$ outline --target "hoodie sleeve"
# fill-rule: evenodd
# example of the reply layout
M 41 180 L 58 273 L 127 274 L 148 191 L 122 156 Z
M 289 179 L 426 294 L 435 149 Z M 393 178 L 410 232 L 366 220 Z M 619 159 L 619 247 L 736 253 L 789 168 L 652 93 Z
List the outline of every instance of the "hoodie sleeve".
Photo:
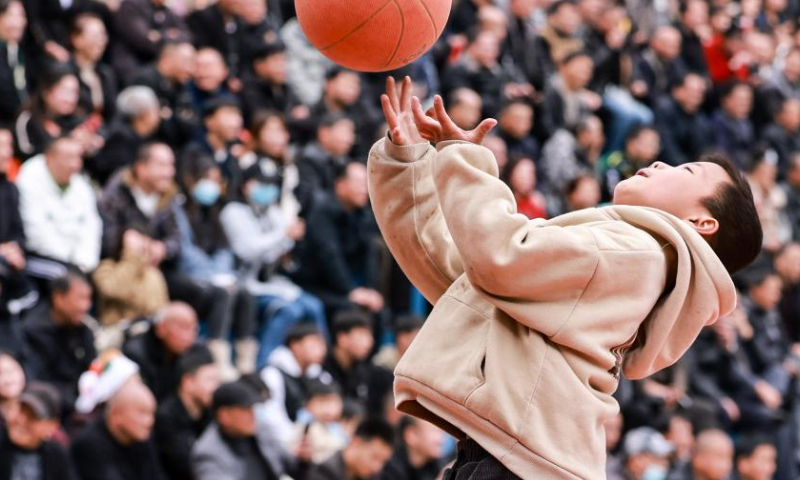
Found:
M 369 156 L 369 192 L 376 219 L 384 238 L 397 261 L 410 280 L 431 303 L 435 302 L 463 272 L 461 260 L 443 218 L 432 176 L 432 166 L 437 151 L 427 143 L 404 146 L 395 145 L 389 139 L 382 139 L 373 146 Z

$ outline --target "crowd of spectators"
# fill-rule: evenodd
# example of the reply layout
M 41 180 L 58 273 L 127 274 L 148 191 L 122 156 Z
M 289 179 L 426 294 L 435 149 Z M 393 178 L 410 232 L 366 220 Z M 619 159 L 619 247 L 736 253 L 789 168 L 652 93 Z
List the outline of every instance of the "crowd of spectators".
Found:
M 405 278 L 383 243 L 368 204 L 366 160 L 371 144 L 386 133 L 378 100 L 386 74 L 356 73 L 335 66 L 309 43 L 288 0 L 0 0 L 0 480 L 85 480 L 350 479 L 433 480 L 453 456 L 455 441 L 429 424 L 393 410 L 392 370 L 422 325 L 430 308 Z M 678 167 L 709 151 L 723 151 L 748 175 L 765 235 L 762 257 L 734 280 L 741 291 L 738 311 L 707 328 L 683 360 L 649 379 L 621 382 L 616 395 L 622 411 L 607 427 L 609 480 L 798 480 L 800 469 L 800 0 L 455 0 L 445 33 L 427 54 L 391 76 L 411 75 L 415 93 L 427 105 L 440 93 L 457 125 L 470 130 L 484 117 L 498 118 L 498 126 L 486 142 L 523 215 L 545 219 L 610 201 L 616 184 L 657 161 Z

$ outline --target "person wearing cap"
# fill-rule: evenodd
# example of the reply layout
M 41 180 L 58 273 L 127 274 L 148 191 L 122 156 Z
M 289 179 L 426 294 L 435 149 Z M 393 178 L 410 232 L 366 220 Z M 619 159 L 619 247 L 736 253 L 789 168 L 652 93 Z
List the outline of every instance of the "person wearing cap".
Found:
M 122 385 L 108 401 L 102 417 L 79 433 L 74 439 L 71 448 L 71 453 L 81 480 L 168 480 L 161 465 L 155 445 L 151 438 L 152 429 L 155 419 L 156 399 L 147 387 L 137 378 L 133 377 Z
M 697 435 L 690 464 L 679 470 L 674 471 L 669 475 L 668 480 L 728 480 L 733 470 L 734 454 L 734 444 L 729 435 L 720 429 L 707 429 Z
M 211 422 L 211 411 L 212 397 L 220 382 L 219 372 L 214 363 L 214 359 L 206 346 L 198 344 L 191 347 L 178 361 L 178 368 L 181 373 L 180 382 L 177 393 L 166 400 L 157 408 L 154 436 L 162 464 L 166 472 L 172 480 L 192 480 L 190 457 L 193 445 Z
M 661 433 L 650 427 L 639 427 L 628 432 L 624 439 L 623 448 L 626 480 L 665 480 L 669 472 L 670 463 L 669 456 L 673 453 L 674 449 Z
M 57 390 L 52 386 L 45 383 L 32 382 L 19 398 L 20 409 L 8 421 L 7 429 L 0 429 L 0 480 L 78 480 L 75 468 L 68 454 L 62 446 L 51 439 L 60 427 L 61 407 L 61 399 Z
M 253 384 L 243 379 L 222 385 L 214 392 L 212 404 L 214 419 L 192 449 L 191 466 L 195 480 L 218 480 L 223 478 L 233 480 L 262 479 L 277 480 L 283 475 L 287 474 L 294 478 L 303 478 L 311 456 L 311 449 L 307 442 L 303 442 L 293 456 L 284 449 L 268 428 L 258 428 L 254 406 L 262 402 L 263 398 Z

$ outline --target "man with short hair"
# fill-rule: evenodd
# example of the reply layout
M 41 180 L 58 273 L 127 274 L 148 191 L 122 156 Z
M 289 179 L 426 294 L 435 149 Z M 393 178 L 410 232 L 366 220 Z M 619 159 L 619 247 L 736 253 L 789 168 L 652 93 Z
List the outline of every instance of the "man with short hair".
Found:
M 74 404 L 78 394 L 78 382 L 81 374 L 87 370 L 96 356 L 93 333 L 86 322 L 92 303 L 92 287 L 84 274 L 75 268 L 70 268 L 65 275 L 52 281 L 49 288 L 50 298 L 33 309 L 25 316 L 22 332 L 23 354 L 23 363 L 30 378 L 50 383 L 57 389 L 63 402 L 62 406 L 65 418 L 74 408 Z
M 177 388 L 181 382 L 180 357 L 196 343 L 198 332 L 198 322 L 196 313 L 188 304 L 181 302 L 172 302 L 155 314 L 151 328 L 146 332 L 133 337 L 126 342 L 122 350 L 125 355 L 139 365 L 142 380 L 151 390 L 158 401 L 162 401 L 177 392 Z
M 707 429 L 697 435 L 695 446 L 691 461 L 685 470 L 672 473 L 669 480 L 727 480 L 733 471 L 734 445 L 729 435 L 720 429 Z
M 707 87 L 707 82 L 705 78 L 695 73 L 688 73 L 678 78 L 671 88 L 671 95 L 667 95 L 655 101 L 654 111 L 655 125 L 661 138 L 663 159 L 667 164 L 675 166 L 680 165 L 693 161 L 708 149 L 712 142 L 712 133 L 710 125 L 700 110 L 705 98 Z
M 734 480 L 773 480 L 777 467 L 777 450 L 774 442 L 767 437 L 762 435 L 743 435 L 736 440 L 735 449 L 735 455 L 734 459 L 735 467 Z
M 107 403 L 102 417 L 75 437 L 70 451 L 82 480 L 166 480 L 151 434 L 155 418 L 156 400 L 150 391 L 138 378 L 134 377 L 123 384 Z
M 172 480 L 192 480 L 190 456 L 193 445 L 211 422 L 211 406 L 213 394 L 219 386 L 220 381 L 219 372 L 214 363 L 214 359 L 207 347 L 201 344 L 195 344 L 178 359 L 178 369 L 180 373 L 180 383 L 176 394 L 169 397 L 157 408 L 154 436 L 162 464 L 166 472 Z
M 23 164 L 16 182 L 20 193 L 20 210 L 27 241 L 26 248 L 33 254 L 55 260 L 62 263 L 75 265 L 85 272 L 91 272 L 100 262 L 100 242 L 103 225 L 97 209 L 97 202 L 93 188 L 81 173 L 83 166 L 83 149 L 79 142 L 67 137 L 56 139 L 46 147 L 45 152 L 30 159 Z
M 383 419 L 366 419 L 357 428 L 353 439 L 350 444 L 341 451 L 323 463 L 312 467 L 305 478 L 307 480 L 368 480 L 379 474 L 393 453 L 394 435 L 393 428 Z
M 50 439 L 60 427 L 61 409 L 61 399 L 56 388 L 44 383 L 31 382 L 19 398 L 20 407 L 16 414 L 8 419 L 7 429 L 0 429 L 0 480 L 78 480 L 77 473 L 69 456 L 62 446 Z
M 403 416 L 397 429 L 400 437 L 399 445 L 395 450 L 393 457 L 388 461 L 378 478 L 382 480 L 436 480 L 442 468 L 442 459 L 445 436 L 443 432 L 432 424 L 410 416 Z
M 480 120 L 482 108 L 482 100 L 479 94 L 470 88 L 462 87 L 452 91 L 448 97 L 448 110 L 451 112 L 453 121 L 461 128 L 470 129 L 475 128 Z

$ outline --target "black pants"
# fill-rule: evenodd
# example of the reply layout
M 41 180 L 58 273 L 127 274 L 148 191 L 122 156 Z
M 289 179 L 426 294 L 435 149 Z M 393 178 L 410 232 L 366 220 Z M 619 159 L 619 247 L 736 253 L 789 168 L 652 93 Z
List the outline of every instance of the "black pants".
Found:
M 453 467 L 447 470 L 444 475 L 443 480 L 522 480 L 510 471 L 472 439 L 459 441 L 457 447 L 457 458 Z

